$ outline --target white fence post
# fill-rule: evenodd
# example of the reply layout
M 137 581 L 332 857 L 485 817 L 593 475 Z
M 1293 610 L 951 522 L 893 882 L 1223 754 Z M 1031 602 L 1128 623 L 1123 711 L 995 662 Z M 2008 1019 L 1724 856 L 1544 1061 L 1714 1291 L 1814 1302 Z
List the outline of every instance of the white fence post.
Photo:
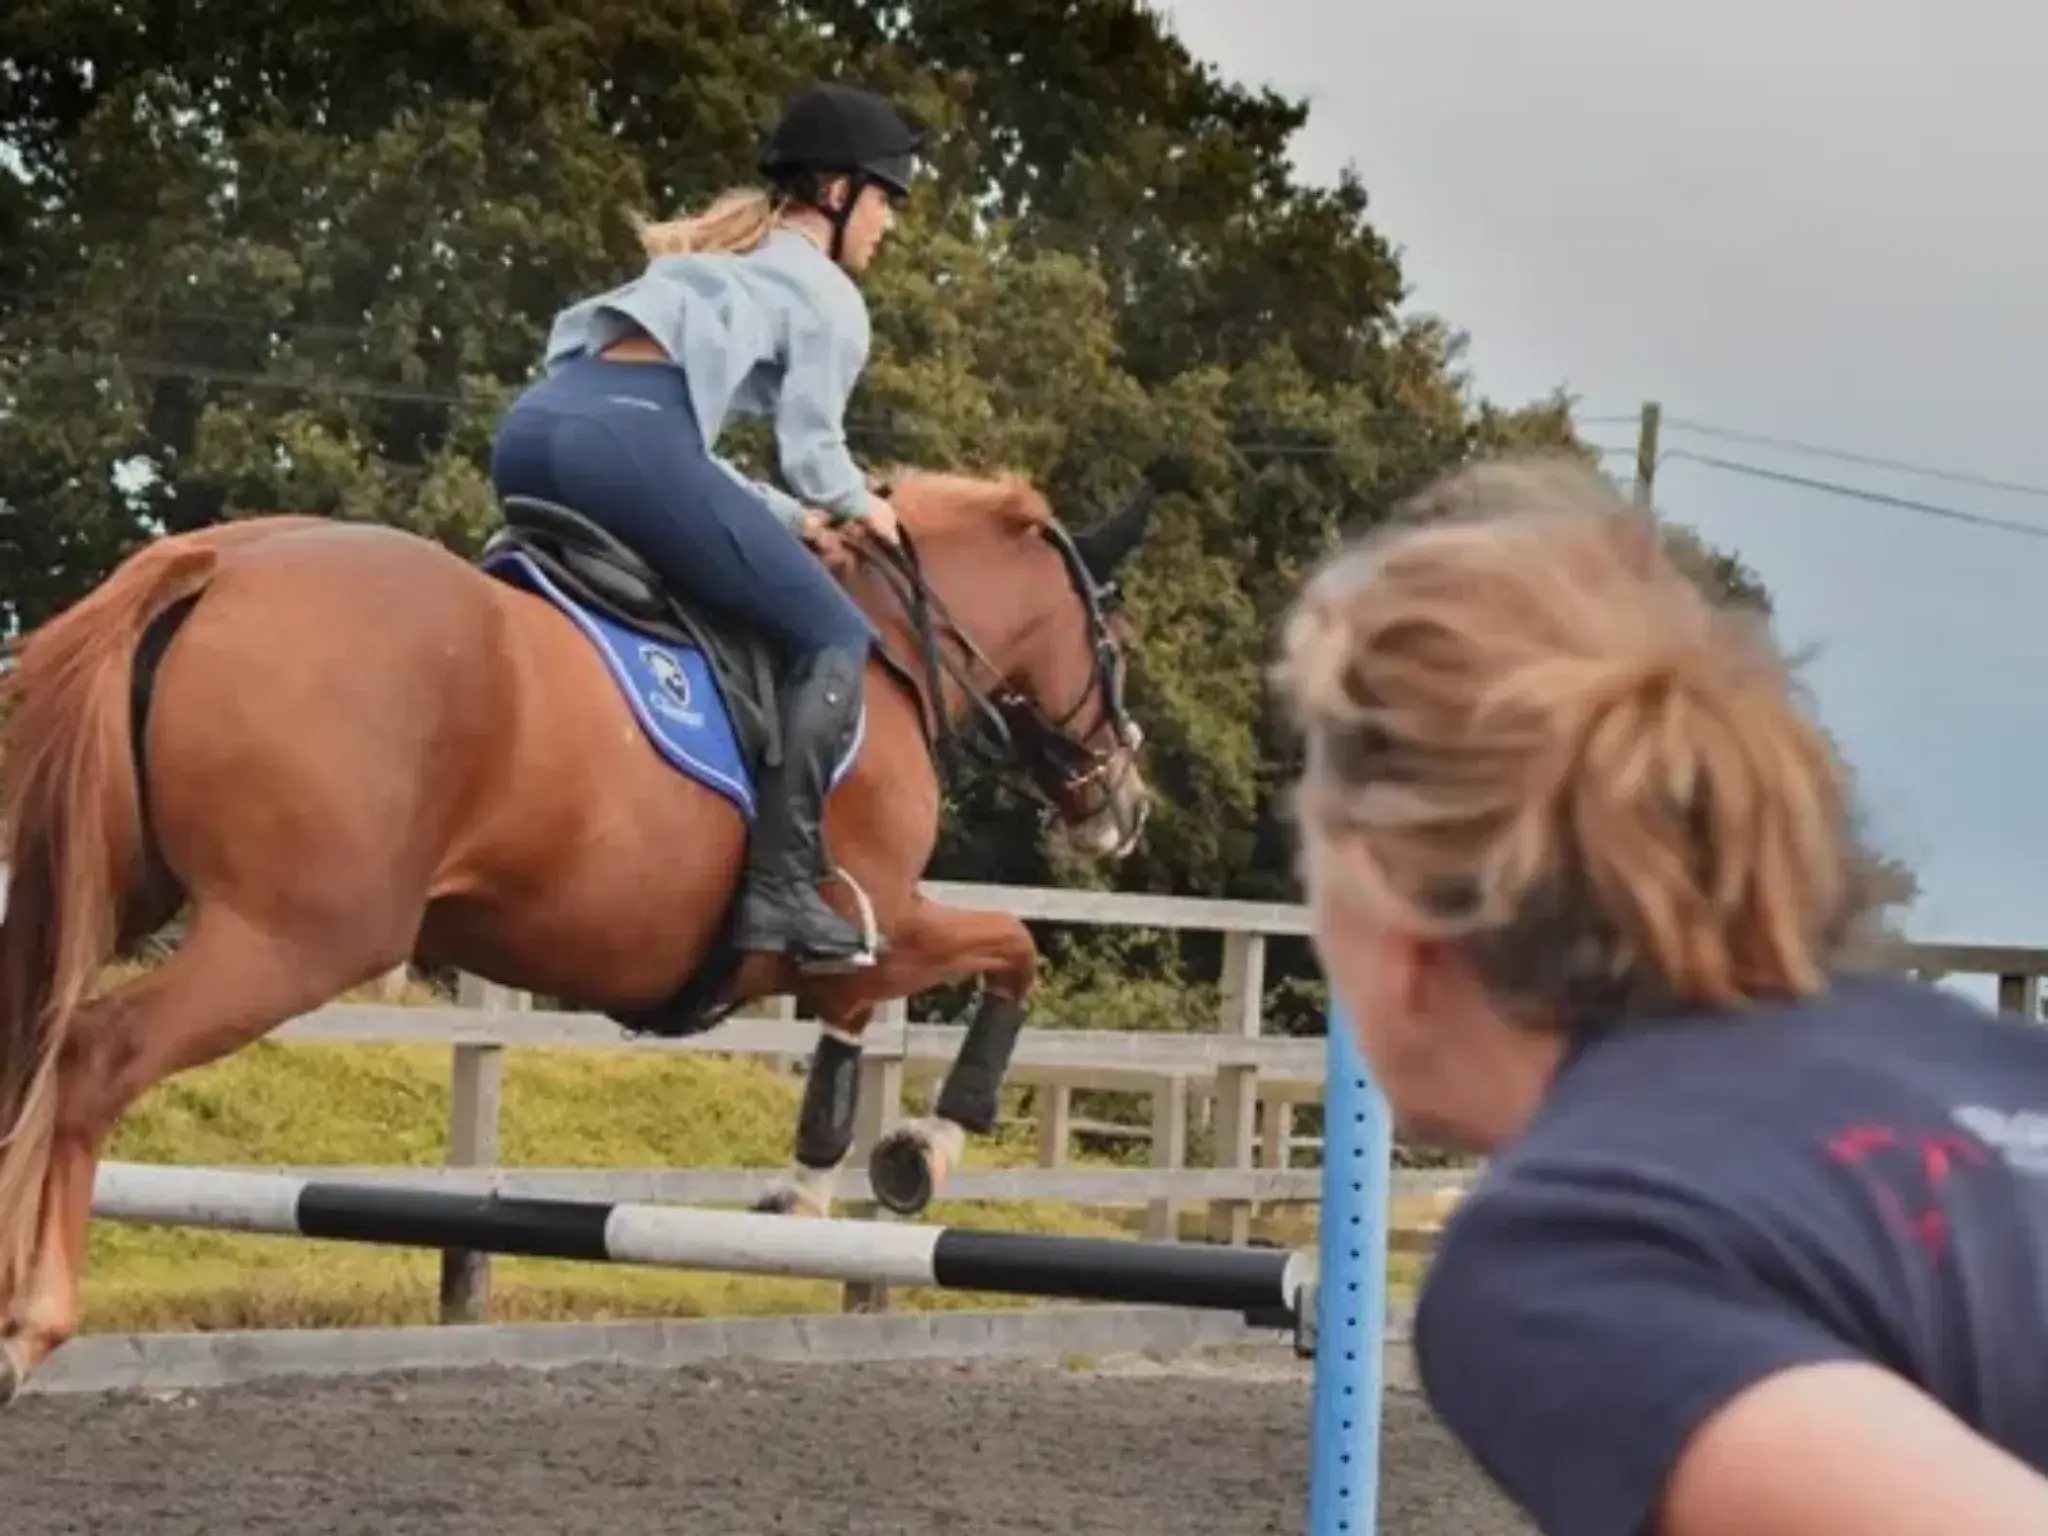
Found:
M 498 1044 L 461 1042 L 452 1047 L 447 1162 L 450 1167 L 487 1168 L 497 1165 L 504 1051 Z M 482 1251 L 448 1250 L 441 1255 L 440 1320 L 444 1323 L 482 1322 L 489 1312 L 490 1256 Z M 507 989 L 465 974 L 458 980 L 458 1005 L 498 1015 L 513 1005 Z
M 1240 931 L 1226 936 L 1222 974 L 1219 1034 L 1232 1039 L 1255 1039 L 1263 1032 L 1261 1012 L 1266 953 L 1264 934 Z M 1249 1173 L 1256 1167 L 1255 1140 L 1259 1082 L 1257 1064 L 1221 1067 L 1216 1074 L 1215 1165 Z M 1234 1245 L 1248 1244 L 1251 1232 L 1252 1203 L 1248 1200 L 1225 1200 L 1212 1203 L 1210 1223 L 1213 1234 Z
M 855 1136 L 847 1166 L 864 1169 L 870 1149 L 901 1120 L 904 1071 L 903 1031 L 907 1021 L 907 1009 L 903 1000 L 890 1000 L 878 1006 L 864 1035 Z M 890 1310 L 889 1289 L 884 1283 L 849 1282 L 843 1287 L 841 1307 L 844 1312 L 874 1313 Z M 851 1203 L 851 1209 L 878 1219 L 889 1219 L 889 1214 L 871 1201 Z

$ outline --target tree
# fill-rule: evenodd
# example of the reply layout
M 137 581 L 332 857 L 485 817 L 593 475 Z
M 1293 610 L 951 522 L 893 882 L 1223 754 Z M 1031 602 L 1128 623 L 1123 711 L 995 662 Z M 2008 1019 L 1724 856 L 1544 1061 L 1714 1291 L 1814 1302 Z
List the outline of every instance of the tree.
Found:
M 616 275 L 629 240 L 628 212 L 707 192 L 745 173 L 760 110 L 816 63 L 815 39 L 799 31 L 761 27 L 743 0 L 644 5 L 604 0 L 510 8 L 397 1 L 105 7 L 30 0 L 0 17 L 0 136 L 20 157 L 0 206 L 10 232 L 0 316 L 10 342 L 0 363 L 0 555 L 15 616 L 31 624 L 93 583 L 128 549 L 154 533 L 282 507 L 400 523 L 467 549 L 491 516 L 478 471 L 492 417 L 531 366 L 551 312 L 565 297 Z

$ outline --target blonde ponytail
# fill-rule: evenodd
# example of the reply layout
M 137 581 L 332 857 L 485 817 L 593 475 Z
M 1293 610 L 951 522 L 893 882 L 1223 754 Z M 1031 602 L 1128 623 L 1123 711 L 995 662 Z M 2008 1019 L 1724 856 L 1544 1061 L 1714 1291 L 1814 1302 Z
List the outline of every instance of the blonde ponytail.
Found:
M 727 191 L 701 212 L 653 222 L 637 214 L 632 218 L 647 258 L 695 253 L 741 253 L 758 247 L 774 227 L 784 208 L 783 200 L 760 188 L 738 188 Z
M 1866 887 L 1858 875 L 1845 776 L 1824 733 L 1799 708 L 1791 678 L 1757 618 L 1713 603 L 1672 562 L 1651 522 L 1575 461 L 1524 458 L 1454 473 L 1411 504 L 1416 524 L 1343 552 L 1319 572 L 1289 616 L 1277 679 L 1309 749 L 1297 796 L 1306 838 L 1344 841 L 1347 857 L 1333 860 L 1393 924 L 1458 943 L 1485 984 L 1520 1010 L 1563 1020 L 1620 1009 L 1717 1004 L 1818 991 L 1852 931 Z

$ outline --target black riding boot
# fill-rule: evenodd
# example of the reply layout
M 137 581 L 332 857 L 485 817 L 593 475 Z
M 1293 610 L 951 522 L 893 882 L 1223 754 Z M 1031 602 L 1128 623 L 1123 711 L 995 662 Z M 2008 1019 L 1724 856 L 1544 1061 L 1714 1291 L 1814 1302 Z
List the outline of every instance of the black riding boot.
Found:
M 862 930 L 827 905 L 818 888 L 829 872 L 823 837 L 823 805 L 832 772 L 851 744 L 859 718 L 861 664 L 852 655 L 828 649 L 800 662 L 789 677 L 784 702 L 784 743 L 780 768 L 763 775 L 734 940 L 741 950 L 786 953 L 801 963 L 844 964 L 867 948 Z

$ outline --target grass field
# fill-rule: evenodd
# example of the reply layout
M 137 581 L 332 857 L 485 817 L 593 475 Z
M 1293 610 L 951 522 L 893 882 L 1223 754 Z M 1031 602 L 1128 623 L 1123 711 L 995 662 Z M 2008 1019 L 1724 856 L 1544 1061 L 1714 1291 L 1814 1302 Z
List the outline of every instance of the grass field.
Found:
M 265 1042 L 157 1087 L 119 1128 L 108 1155 L 117 1160 L 187 1164 L 432 1165 L 444 1161 L 449 1089 L 447 1048 Z M 786 1161 L 800 1085 L 755 1061 L 631 1052 L 519 1049 L 505 1055 L 500 1156 L 506 1165 L 606 1168 L 707 1166 L 778 1167 Z M 439 1258 L 432 1252 L 95 1222 L 85 1288 L 85 1329 L 92 1332 L 423 1323 L 435 1317 Z M 502 1257 L 493 1261 L 492 1316 L 499 1320 L 720 1316 L 836 1310 L 838 1284 Z M 940 1203 L 927 1219 L 952 1224 L 1135 1237 L 1144 1213 L 1035 1203 Z M 1036 1155 L 1028 1128 L 970 1147 L 970 1167 L 1028 1166 Z M 1305 1247 L 1314 1244 L 1313 1212 L 1281 1212 L 1260 1221 L 1261 1235 Z M 1013 1299 L 906 1290 L 892 1298 L 898 1307 L 935 1309 L 1018 1303 Z M 1410 1281 L 1414 1260 L 1395 1257 L 1395 1283 Z

